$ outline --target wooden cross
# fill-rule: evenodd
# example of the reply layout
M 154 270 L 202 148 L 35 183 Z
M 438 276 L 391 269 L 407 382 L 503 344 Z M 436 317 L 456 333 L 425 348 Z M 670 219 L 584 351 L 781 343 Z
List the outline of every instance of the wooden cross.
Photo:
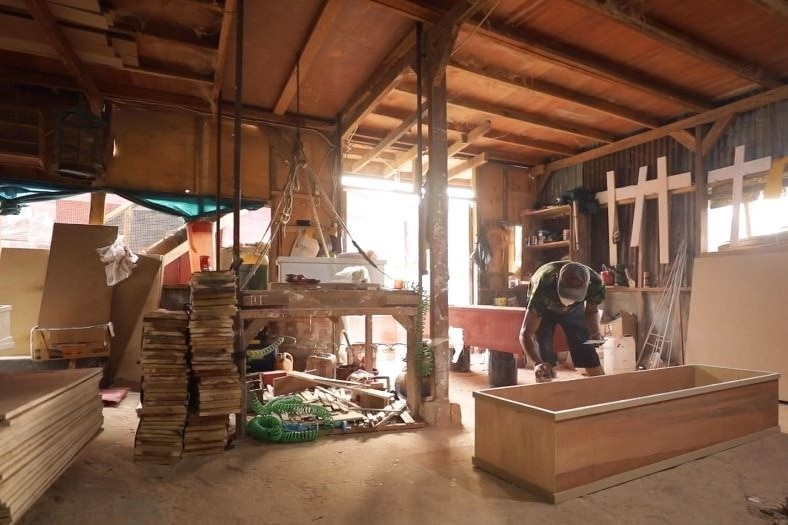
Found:
M 665 264 L 669 263 L 669 228 L 668 195 L 669 191 L 692 186 L 691 176 L 689 172 L 668 176 L 666 157 L 657 158 L 657 178 L 653 180 L 646 180 L 648 169 L 647 165 L 639 168 L 638 184 L 615 189 L 615 179 L 613 171 L 607 172 L 607 184 L 608 190 L 595 194 L 601 204 L 608 203 L 608 217 L 611 231 L 610 246 L 610 265 L 618 264 L 618 256 L 616 244 L 612 239 L 612 235 L 616 214 L 616 204 L 628 200 L 634 199 L 635 206 L 632 229 L 631 246 L 638 247 L 640 243 L 642 227 L 644 203 L 646 198 L 655 195 L 658 200 L 660 263 Z
M 746 176 L 767 173 L 771 168 L 772 160 L 771 156 L 757 159 L 751 161 L 745 162 L 745 145 L 740 145 L 735 148 L 734 159 L 733 165 L 709 171 L 708 174 L 708 184 L 730 180 L 732 181 L 732 219 L 730 241 L 730 246 L 735 248 L 739 243 L 739 220 L 743 191 L 743 181 Z

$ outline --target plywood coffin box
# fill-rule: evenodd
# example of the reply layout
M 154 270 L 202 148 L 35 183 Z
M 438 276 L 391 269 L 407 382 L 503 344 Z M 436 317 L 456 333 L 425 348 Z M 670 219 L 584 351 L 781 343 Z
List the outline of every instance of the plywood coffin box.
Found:
M 699 365 L 690 365 L 565 381 L 488 389 L 475 392 L 475 466 L 528 489 L 555 504 L 621 483 L 757 439 L 765 434 L 778 431 L 778 384 L 779 374 Z

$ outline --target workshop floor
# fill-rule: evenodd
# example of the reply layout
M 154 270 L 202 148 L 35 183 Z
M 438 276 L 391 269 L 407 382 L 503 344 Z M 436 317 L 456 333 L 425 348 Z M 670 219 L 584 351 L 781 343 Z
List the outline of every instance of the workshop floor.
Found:
M 343 524 L 520 524 L 747 524 L 788 523 L 769 518 L 758 509 L 783 503 L 788 495 L 788 435 L 782 433 L 556 506 L 543 503 L 528 492 L 472 467 L 474 428 L 472 391 L 488 387 L 485 364 L 474 358 L 471 374 L 451 374 L 451 400 L 462 404 L 463 427 L 447 430 L 432 428 L 396 433 L 392 432 L 323 438 L 308 444 L 268 445 L 245 440 L 220 456 L 187 459 L 172 467 L 131 462 L 138 396 L 132 394 L 117 408 L 105 408 L 105 429 L 21 522 L 25 525 L 120 525 Z M 781 432 L 788 432 L 788 406 L 780 405 Z M 532 370 L 519 370 L 519 383 L 531 382 Z M 577 373 L 561 370 L 558 378 L 571 378 Z

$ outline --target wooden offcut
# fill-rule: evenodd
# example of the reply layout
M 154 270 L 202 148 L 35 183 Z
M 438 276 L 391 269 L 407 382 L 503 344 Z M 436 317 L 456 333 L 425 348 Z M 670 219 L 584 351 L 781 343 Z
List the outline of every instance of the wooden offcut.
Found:
M 476 420 L 474 465 L 524 487 L 555 504 L 684 463 L 758 438 L 768 433 L 778 431 L 777 374 L 711 366 L 693 365 L 565 381 L 475 391 Z

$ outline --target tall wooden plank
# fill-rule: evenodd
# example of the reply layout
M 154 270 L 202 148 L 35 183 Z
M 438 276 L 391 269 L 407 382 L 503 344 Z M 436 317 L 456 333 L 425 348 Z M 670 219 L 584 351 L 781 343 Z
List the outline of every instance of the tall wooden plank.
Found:
M 614 240 L 617 236 L 618 228 L 616 197 L 616 192 L 615 171 L 608 171 L 606 175 L 607 179 L 607 192 L 609 201 L 607 206 L 608 218 L 609 263 L 612 265 L 618 264 L 618 243 Z

